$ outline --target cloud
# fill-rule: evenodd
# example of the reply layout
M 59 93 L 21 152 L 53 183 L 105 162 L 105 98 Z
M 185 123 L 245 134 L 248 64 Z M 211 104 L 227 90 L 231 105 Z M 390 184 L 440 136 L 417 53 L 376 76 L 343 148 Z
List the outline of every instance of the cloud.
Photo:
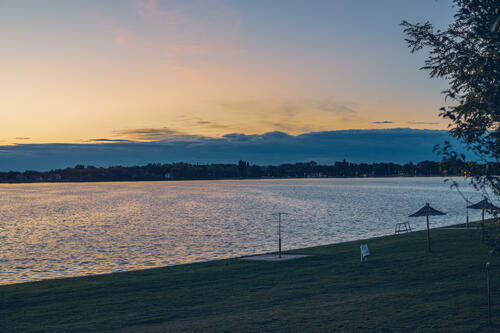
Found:
M 437 122 L 433 122 L 417 121 L 409 121 L 408 124 L 414 124 L 423 125 L 421 124 L 428 125 L 438 125 L 441 123 Z
M 138 129 L 122 130 L 114 131 L 113 133 L 118 136 L 127 138 L 127 140 L 144 141 L 156 141 L 163 140 L 185 135 L 185 133 L 170 129 L 166 127 L 160 128 L 144 128 Z
M 118 29 L 115 28 L 115 42 L 120 45 L 127 46 L 148 45 L 154 54 L 158 54 L 172 58 L 181 57 L 213 55 L 236 55 L 246 52 L 239 45 L 241 20 L 240 14 L 229 6 L 225 1 L 215 0 L 210 1 L 178 2 L 151 0 L 136 0 L 135 5 L 136 20 L 133 25 L 128 23 L 126 28 L 122 26 Z
M 117 45 L 131 49 L 137 49 L 149 47 L 149 43 L 144 39 L 139 36 L 134 32 L 130 30 L 123 26 L 121 26 L 115 23 L 109 23 L 112 25 L 114 32 L 114 41 Z
M 177 56 L 196 55 L 204 55 L 208 54 L 217 50 L 217 46 L 211 43 L 203 43 L 199 44 L 170 44 L 164 47 L 165 55 L 173 57 Z
M 94 142 L 99 143 L 103 142 L 107 143 L 118 142 L 132 142 L 132 141 L 124 139 L 109 139 L 102 138 L 98 139 L 90 139 L 83 142 Z
M 358 116 L 355 103 L 346 103 L 339 102 L 329 99 L 296 99 L 294 100 L 226 100 L 214 101 L 214 104 L 224 110 L 233 112 L 253 114 L 259 113 L 262 119 L 269 124 L 279 124 L 282 126 L 297 127 L 292 125 L 295 121 L 297 125 L 304 126 L 305 118 L 322 116 L 330 119 L 335 118 L 342 121 L 349 121 L 356 120 Z
M 391 124 L 395 123 L 393 121 L 385 120 L 383 121 L 375 121 L 371 123 L 373 124 Z
M 175 120 L 173 122 L 178 124 L 178 127 L 182 128 L 186 130 L 186 132 L 191 132 L 202 129 L 216 129 L 227 130 L 232 127 L 229 125 L 213 121 L 206 120 L 198 117 L 192 116 L 188 116 L 184 115 L 179 117 Z
M 219 43 L 209 42 L 204 43 L 186 44 L 174 43 L 170 43 L 164 47 L 163 51 L 166 56 L 170 57 L 193 56 L 197 55 L 220 54 L 234 55 L 243 54 L 245 51 L 242 49 L 238 48 L 231 45 L 227 45 Z
M 16 137 L 15 140 L 29 140 L 32 138 L 26 137 Z
M 182 13 L 189 10 L 190 6 L 178 7 L 171 9 L 167 9 L 160 5 L 157 0 L 136 0 L 136 11 L 139 16 L 146 18 L 159 18 L 163 19 L 166 23 L 170 24 L 191 23 L 196 23 Z
M 279 131 L 287 132 L 292 133 L 301 133 L 308 132 L 312 131 L 310 127 L 310 126 L 301 123 L 295 124 L 297 123 L 291 123 L 293 124 L 287 123 L 274 122 L 264 121 L 260 121 L 260 123 L 266 126 L 266 125 Z
M 422 130 L 403 128 L 390 129 L 311 132 L 298 135 L 292 135 L 278 131 L 249 135 L 238 133 L 227 134 L 220 138 L 178 135 L 168 128 L 119 131 L 121 133 L 140 138 L 157 138 L 154 142 L 109 142 L 77 144 L 21 144 L 10 146 L 0 146 L 0 171 L 35 169 L 40 170 L 47 170 L 72 166 L 79 164 L 100 166 L 121 165 L 143 165 L 149 163 L 187 162 L 192 163 L 234 163 L 241 159 L 261 165 L 309 161 L 313 160 L 319 163 L 330 164 L 344 159 L 357 163 L 386 162 L 405 163 L 409 161 L 439 160 L 441 158 L 432 152 L 434 145 L 449 140 L 459 151 L 467 154 L 445 130 Z
M 329 100 L 321 100 L 317 101 L 309 101 L 310 104 L 320 110 L 323 111 L 336 113 L 340 113 L 352 115 L 357 113 L 357 111 L 351 106 L 349 106 L 342 104 Z
M 209 121 L 199 120 L 201 121 L 197 121 L 196 124 L 203 128 L 220 129 L 227 129 L 231 126 L 227 125 L 221 124 L 215 122 Z
M 316 111 L 335 114 L 344 117 L 351 117 L 357 114 L 356 110 L 352 107 L 327 99 L 314 100 L 309 99 L 290 101 L 279 103 L 276 108 L 281 111 L 290 115 L 294 115 L 298 113 L 310 111 Z

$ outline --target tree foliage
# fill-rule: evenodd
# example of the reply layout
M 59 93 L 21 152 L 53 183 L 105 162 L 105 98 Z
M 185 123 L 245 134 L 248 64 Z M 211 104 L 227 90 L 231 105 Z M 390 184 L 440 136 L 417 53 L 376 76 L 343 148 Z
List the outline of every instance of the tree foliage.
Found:
M 441 110 L 440 115 L 450 121 L 449 129 L 451 135 L 466 145 L 468 149 L 474 152 L 481 162 L 499 161 L 500 153 L 500 0 L 453 0 L 456 11 L 453 22 L 444 30 L 437 29 L 429 22 L 412 24 L 406 21 L 401 22 L 407 37 L 406 41 L 412 53 L 423 50 L 428 50 L 428 56 L 422 69 L 428 70 L 431 78 L 444 78 L 448 83 L 448 88 L 444 92 L 446 104 Z M 500 197 L 500 178 L 486 169 L 470 170 L 467 174 L 475 186 L 483 190 L 492 189 L 493 193 Z M 449 159 L 464 160 L 465 156 L 454 153 L 450 146 L 445 144 L 440 151 Z
M 141 166 L 112 166 L 107 168 L 78 165 L 72 168 L 59 169 L 44 172 L 31 170 L 23 172 L 0 172 L 0 183 L 5 182 L 80 182 L 103 181 L 144 181 L 167 180 L 201 179 L 244 178 L 297 178 L 358 177 L 432 176 L 458 176 L 471 169 L 488 169 L 500 174 L 500 163 L 483 164 L 467 163 L 451 160 L 438 162 L 434 161 L 423 161 L 415 164 L 411 162 L 402 165 L 394 163 L 362 163 L 358 164 L 345 161 L 338 161 L 331 165 L 320 165 L 313 161 L 304 163 L 289 163 L 278 165 L 260 166 L 241 160 L 236 164 L 196 164 L 180 163 L 164 164 L 154 163 Z

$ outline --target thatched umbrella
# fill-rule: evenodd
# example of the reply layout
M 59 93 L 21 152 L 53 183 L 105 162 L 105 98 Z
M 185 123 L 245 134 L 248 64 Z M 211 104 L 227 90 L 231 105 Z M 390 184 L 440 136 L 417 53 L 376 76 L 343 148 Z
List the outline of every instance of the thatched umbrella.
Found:
M 430 235 L 429 220 L 429 216 L 432 216 L 445 215 L 446 213 L 441 212 L 431 207 L 430 207 L 429 203 L 426 203 L 426 205 L 415 213 L 408 216 L 411 217 L 417 217 L 426 216 L 427 228 L 427 249 L 430 253 Z
M 481 229 L 481 240 L 483 243 L 484 239 L 484 216 L 485 210 L 495 211 L 500 209 L 491 203 L 485 198 L 484 199 L 477 203 L 469 206 L 466 208 L 475 209 L 480 209 L 482 210 Z

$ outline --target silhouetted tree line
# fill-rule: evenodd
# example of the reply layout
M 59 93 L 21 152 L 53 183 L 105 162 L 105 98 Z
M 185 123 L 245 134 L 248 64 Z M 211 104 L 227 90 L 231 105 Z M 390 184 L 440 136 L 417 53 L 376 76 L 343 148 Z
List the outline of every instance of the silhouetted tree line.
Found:
M 90 166 L 78 165 L 72 168 L 59 169 L 43 172 L 28 170 L 24 172 L 0 172 L 0 182 L 79 182 L 102 181 L 143 181 L 166 180 L 201 179 L 245 178 L 317 178 L 340 177 L 383 177 L 406 176 L 462 176 L 471 170 L 487 172 L 491 174 L 500 174 L 500 167 L 498 163 L 477 164 L 472 162 L 464 162 L 450 159 L 439 162 L 431 161 L 425 161 L 415 164 L 411 162 L 402 165 L 394 163 L 351 163 L 346 161 L 336 162 L 332 165 L 319 165 L 315 162 L 263 166 L 253 165 L 245 161 L 240 161 L 236 164 L 193 164 L 183 163 L 161 164 L 154 163 L 143 166 L 112 166 L 107 168 Z

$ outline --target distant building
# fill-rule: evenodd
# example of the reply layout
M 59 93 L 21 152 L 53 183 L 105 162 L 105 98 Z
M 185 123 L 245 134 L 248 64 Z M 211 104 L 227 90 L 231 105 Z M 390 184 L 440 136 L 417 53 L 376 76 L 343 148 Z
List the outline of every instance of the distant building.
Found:
M 166 174 L 165 172 L 164 178 L 165 180 L 169 180 L 173 179 L 173 175 L 171 173 L 167 172 Z

